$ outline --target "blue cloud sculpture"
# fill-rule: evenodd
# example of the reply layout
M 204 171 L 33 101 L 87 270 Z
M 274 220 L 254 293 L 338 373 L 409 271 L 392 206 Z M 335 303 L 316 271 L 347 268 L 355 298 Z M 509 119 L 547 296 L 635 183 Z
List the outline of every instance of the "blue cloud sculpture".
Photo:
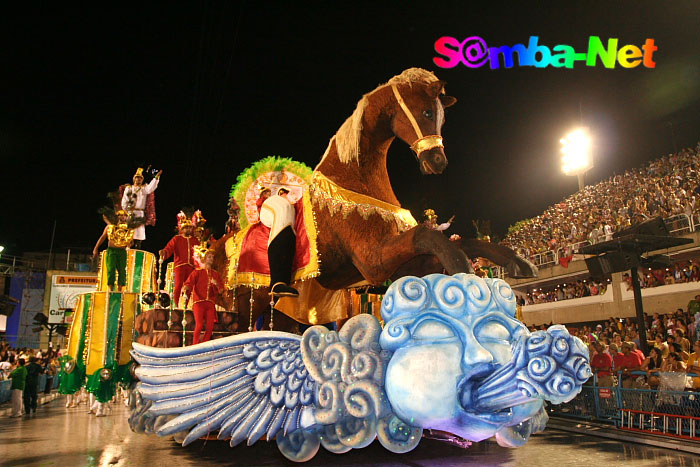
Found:
M 303 336 L 271 331 L 247 333 L 183 348 L 161 349 L 135 344 L 131 354 L 140 365 L 136 372 L 140 379 L 129 422 L 134 431 L 173 437 L 185 445 L 215 431 L 234 446 L 247 439 L 248 446 L 265 436 L 276 441 L 283 456 L 301 463 L 312 458 L 321 446 L 336 454 L 367 446 L 376 439 L 391 452 L 402 453 L 412 450 L 420 440 L 424 429 L 442 430 L 475 442 L 494 436 L 500 445 L 515 447 L 524 444 L 532 433 L 543 430 L 548 418 L 543 406 L 545 400 L 558 404 L 574 398 L 591 374 L 586 346 L 561 325 L 531 334 L 515 317 L 515 297 L 507 282 L 464 274 L 449 276 L 434 274 L 423 278 L 405 277 L 392 284 L 382 302 L 384 329 L 372 315 L 359 315 L 349 320 L 338 333 L 318 325 L 308 329 Z

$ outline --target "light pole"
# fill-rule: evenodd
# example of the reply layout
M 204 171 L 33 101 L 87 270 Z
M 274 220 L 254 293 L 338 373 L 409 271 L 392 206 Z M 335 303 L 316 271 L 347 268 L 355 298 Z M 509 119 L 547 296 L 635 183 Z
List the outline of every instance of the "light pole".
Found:
M 561 150 L 563 154 L 562 159 L 562 170 L 565 175 L 577 175 L 579 190 L 584 189 L 584 173 L 594 166 L 590 153 L 591 145 L 591 141 L 586 128 L 580 128 L 571 132 L 559 141 L 562 145 Z

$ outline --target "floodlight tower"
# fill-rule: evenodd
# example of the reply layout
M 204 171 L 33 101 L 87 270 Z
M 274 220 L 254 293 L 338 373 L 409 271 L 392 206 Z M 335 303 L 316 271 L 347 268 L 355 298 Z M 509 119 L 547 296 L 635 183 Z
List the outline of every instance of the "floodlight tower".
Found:
M 571 132 L 560 140 L 562 146 L 561 150 L 563 154 L 562 159 L 562 170 L 565 175 L 577 175 L 579 190 L 584 188 L 584 173 L 593 167 L 593 163 L 590 153 L 591 145 L 591 141 L 586 128 L 580 128 Z

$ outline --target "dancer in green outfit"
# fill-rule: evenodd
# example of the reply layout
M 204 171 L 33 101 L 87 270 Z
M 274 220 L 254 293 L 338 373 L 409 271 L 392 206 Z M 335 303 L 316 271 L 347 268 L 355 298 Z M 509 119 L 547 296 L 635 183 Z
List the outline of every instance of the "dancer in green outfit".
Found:
M 108 241 L 108 248 L 106 254 L 107 281 L 111 291 L 122 291 L 126 284 L 126 275 L 127 255 L 126 248 L 130 246 L 133 240 L 134 230 L 139 224 L 143 223 L 143 219 L 137 220 L 129 219 L 128 213 L 123 210 L 116 211 L 116 219 L 106 213 L 102 215 L 107 224 L 93 251 L 94 258 L 98 255 L 100 245 L 107 239 Z M 115 289 L 115 282 L 116 282 L 119 288 Z

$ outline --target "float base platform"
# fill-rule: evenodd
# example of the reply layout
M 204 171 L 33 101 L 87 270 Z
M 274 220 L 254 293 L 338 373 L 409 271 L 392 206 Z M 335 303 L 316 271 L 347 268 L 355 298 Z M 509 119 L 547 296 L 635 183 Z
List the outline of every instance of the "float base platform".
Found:
M 65 399 L 61 397 L 39 408 L 35 416 L 3 420 L 2 465 L 10 466 L 69 465 L 159 466 L 168 465 L 207 465 L 266 466 L 291 465 L 281 455 L 274 444 L 259 442 L 249 448 L 244 445 L 233 448 L 221 441 L 197 441 L 184 449 L 168 438 L 139 435 L 131 432 L 127 422 L 127 408 L 122 404 L 110 404 L 113 410 L 106 417 L 98 418 L 87 414 L 85 403 L 74 409 L 64 409 Z M 414 451 L 403 455 L 392 454 L 375 442 L 367 448 L 346 453 L 341 458 L 324 450 L 305 465 L 312 466 L 340 465 L 347 466 L 404 466 L 408 465 L 435 466 L 487 465 L 518 466 L 548 465 L 559 466 L 588 466 L 593 465 L 622 466 L 699 465 L 698 456 L 676 451 L 548 428 L 545 432 L 536 435 L 523 447 L 516 449 L 503 448 L 490 441 L 478 443 L 467 449 L 463 449 L 425 438 Z

